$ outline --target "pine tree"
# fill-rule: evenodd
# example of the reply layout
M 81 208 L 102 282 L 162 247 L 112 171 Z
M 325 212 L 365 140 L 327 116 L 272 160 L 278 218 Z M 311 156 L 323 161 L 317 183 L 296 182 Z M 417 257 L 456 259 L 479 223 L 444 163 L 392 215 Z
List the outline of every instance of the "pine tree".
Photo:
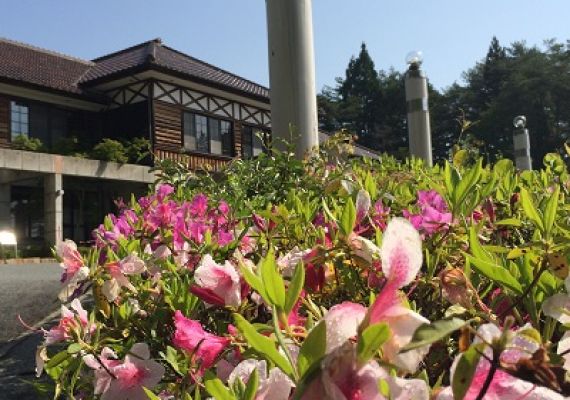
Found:
M 359 136 L 360 142 L 370 147 L 374 147 L 374 138 L 376 129 L 378 112 L 378 97 L 379 89 L 378 74 L 375 69 L 374 64 L 366 48 L 365 43 L 362 43 L 360 52 L 357 58 L 352 57 L 346 70 L 344 79 L 337 79 L 338 86 L 337 91 L 339 98 L 339 121 L 343 127 L 347 127 Z

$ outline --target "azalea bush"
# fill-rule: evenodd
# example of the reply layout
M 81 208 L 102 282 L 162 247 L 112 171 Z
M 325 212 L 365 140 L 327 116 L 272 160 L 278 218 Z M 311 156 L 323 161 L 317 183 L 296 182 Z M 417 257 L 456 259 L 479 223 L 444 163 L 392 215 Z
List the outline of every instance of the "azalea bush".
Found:
M 37 374 L 47 373 L 54 383 L 55 397 L 115 399 L 389 399 L 561 399 L 570 394 L 567 372 L 570 367 L 570 282 L 568 266 L 570 239 L 569 175 L 560 157 L 549 155 L 542 170 L 519 172 L 508 159 L 492 165 L 451 163 L 427 168 L 418 159 L 401 162 L 387 156 L 375 161 L 351 157 L 342 139 L 300 162 L 286 152 L 263 155 L 254 160 L 234 161 L 222 175 L 194 174 L 174 164 L 167 165 L 153 192 L 108 216 L 94 234 L 95 246 L 83 257 L 73 242 L 65 241 L 55 249 L 63 267 L 62 288 L 62 318 L 56 326 L 44 329 L 45 340 L 37 352 Z M 80 299 L 93 297 L 93 305 L 85 308 Z

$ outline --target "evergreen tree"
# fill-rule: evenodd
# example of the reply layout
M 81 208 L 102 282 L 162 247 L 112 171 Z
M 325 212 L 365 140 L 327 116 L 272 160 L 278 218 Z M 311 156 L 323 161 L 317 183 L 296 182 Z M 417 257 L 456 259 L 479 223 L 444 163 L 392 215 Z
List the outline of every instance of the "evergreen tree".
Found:
M 365 43 L 362 43 L 360 52 L 357 57 L 352 57 L 346 70 L 344 79 L 337 79 L 338 86 L 337 91 L 339 102 L 339 121 L 342 127 L 348 128 L 359 136 L 360 142 L 370 147 L 374 146 L 374 138 L 377 124 L 378 98 L 379 83 L 378 82 L 378 74 L 375 69 L 374 64 L 366 48 Z

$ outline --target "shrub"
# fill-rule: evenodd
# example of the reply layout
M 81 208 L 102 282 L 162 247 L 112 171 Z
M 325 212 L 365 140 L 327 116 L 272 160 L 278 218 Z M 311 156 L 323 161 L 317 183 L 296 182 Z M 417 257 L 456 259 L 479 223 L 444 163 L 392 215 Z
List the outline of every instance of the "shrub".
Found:
M 12 147 L 19 150 L 22 150 L 38 152 L 45 151 L 45 147 L 39 138 L 28 137 L 27 135 L 18 135 L 12 139 Z
M 46 341 L 38 350 L 39 370 L 45 370 L 68 397 L 148 398 L 283 399 L 385 399 L 480 399 L 503 394 L 508 398 L 561 399 L 570 392 L 566 378 L 569 300 L 568 255 L 570 244 L 569 176 L 563 164 L 550 157 L 541 171 L 516 171 L 511 161 L 503 159 L 493 165 L 457 163 L 426 168 L 418 159 L 402 163 L 385 155 L 378 161 L 350 158 L 339 143 L 305 161 L 296 161 L 286 152 L 233 163 L 221 178 L 206 174 L 186 173 L 172 164 L 152 193 L 125 206 L 118 215 L 109 215 L 94 233 L 96 245 L 84 258 L 69 240 L 56 249 L 64 268 L 62 299 L 92 290 L 96 306 L 88 314 L 76 298 L 58 324 L 45 333 Z
M 140 137 L 136 137 L 131 140 L 125 142 L 126 153 L 128 158 L 128 162 L 131 163 L 137 164 L 146 159 L 150 156 L 151 152 L 151 144 L 149 140 L 145 138 Z
M 89 155 L 93 158 L 104 161 L 111 161 L 121 163 L 127 163 L 129 160 L 126 151 L 125 146 L 119 141 L 107 138 L 105 138 L 93 148 Z

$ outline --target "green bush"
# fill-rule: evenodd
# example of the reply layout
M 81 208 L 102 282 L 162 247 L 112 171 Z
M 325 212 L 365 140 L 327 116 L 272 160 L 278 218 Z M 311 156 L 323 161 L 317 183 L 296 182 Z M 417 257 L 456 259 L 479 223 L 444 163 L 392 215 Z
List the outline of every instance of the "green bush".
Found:
M 36 138 L 31 138 L 25 135 L 19 135 L 12 139 L 12 145 L 15 149 L 22 150 L 39 152 L 41 151 L 45 151 L 45 148 L 43 144 L 40 139 Z
M 145 138 L 140 137 L 136 137 L 131 140 L 124 142 L 129 163 L 139 163 L 145 159 L 150 155 L 151 149 L 151 144 L 149 140 Z
M 89 156 L 92 158 L 104 161 L 111 161 L 121 163 L 126 163 L 129 161 L 126 150 L 125 146 L 119 141 L 113 139 L 105 138 L 101 142 L 94 146 L 93 150 L 90 152 Z

